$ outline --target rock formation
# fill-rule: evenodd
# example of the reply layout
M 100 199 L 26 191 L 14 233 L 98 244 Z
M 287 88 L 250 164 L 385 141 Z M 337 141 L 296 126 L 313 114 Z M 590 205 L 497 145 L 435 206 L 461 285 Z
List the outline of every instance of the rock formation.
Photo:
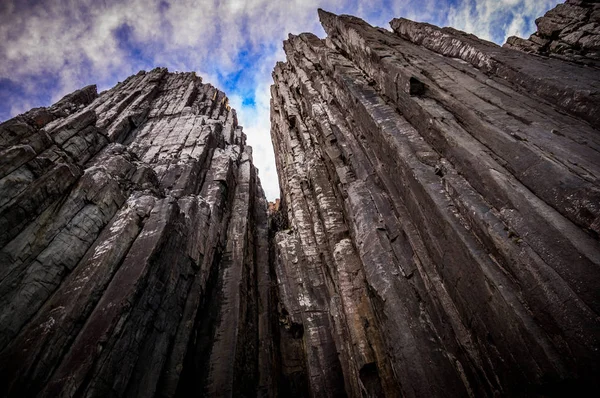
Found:
M 194 394 L 255 395 L 256 380 L 267 383 L 272 372 L 267 347 L 272 342 L 268 330 L 269 289 L 258 290 L 258 286 L 269 286 L 267 238 L 267 206 L 245 137 L 224 94 L 191 73 L 173 74 L 161 68 L 147 73 L 141 72 L 98 96 L 92 85 L 65 97 L 51 108 L 35 109 L 0 125 L 0 329 L 0 395 L 24 397 L 189 396 Z
M 509 37 L 504 47 L 516 49 L 521 51 L 553 57 L 583 64 L 598 68 L 600 67 L 600 3 L 596 0 L 567 0 L 564 4 L 560 4 L 535 21 L 539 29 L 526 40 L 515 36 Z
M 537 22 L 540 29 L 529 41 L 551 40 L 538 48 L 512 38 L 505 48 L 456 30 L 400 19 L 391 21 L 392 31 L 373 27 L 358 18 L 319 11 L 327 39 L 304 33 L 284 41 L 287 62 L 276 64 L 271 91 L 271 128 L 282 198 L 268 205 L 240 125 L 224 94 L 191 73 L 143 72 L 98 95 L 94 85 L 72 93 L 51 107 L 32 110 L 0 125 L 0 395 L 14 397 L 180 397 L 197 396 L 372 397 L 525 396 L 580 395 L 598 389 L 600 369 L 600 72 L 588 41 L 562 53 L 554 43 L 575 32 L 582 38 L 596 37 L 596 3 L 569 1 Z M 551 24 L 560 25 L 549 37 L 544 31 Z
M 304 374 L 313 396 L 498 396 L 578 394 L 591 387 L 597 391 L 600 359 L 600 241 L 600 134 L 600 71 L 555 59 L 519 53 L 455 30 L 395 18 L 391 23 L 394 32 L 372 27 L 360 19 L 319 11 L 327 37 L 324 41 L 309 33 L 291 37 L 283 44 L 288 61 L 275 66 L 271 108 L 272 133 L 282 194 L 280 215 L 289 226 L 275 234 L 275 269 L 289 333 L 282 333 L 281 342 L 292 341 L 299 329 L 305 345 L 303 367 L 295 366 L 298 356 L 281 357 L 283 374 Z

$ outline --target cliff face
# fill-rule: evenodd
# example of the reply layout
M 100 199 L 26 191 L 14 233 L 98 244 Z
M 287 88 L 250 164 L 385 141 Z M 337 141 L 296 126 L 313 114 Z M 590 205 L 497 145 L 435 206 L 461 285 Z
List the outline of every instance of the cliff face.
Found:
M 191 73 L 173 74 L 161 69 L 141 73 L 98 95 L 92 85 L 69 95 L 51 107 L 34 109 L 0 125 L 0 395 L 14 397 L 168 397 L 213 396 L 365 397 L 530 396 L 577 395 L 600 387 L 600 239 L 600 74 L 588 50 L 575 63 L 498 46 L 453 29 L 394 18 L 391 31 L 371 27 L 360 19 L 319 11 L 328 38 L 322 40 L 306 32 L 283 43 L 288 62 L 276 64 L 271 91 L 271 131 L 283 198 L 267 205 L 243 132 L 224 94 Z M 587 33 L 582 22 L 569 22 L 564 7 L 583 7 L 590 22 L 597 6 L 570 1 L 552 15 L 566 15 L 562 23 Z
M 0 386 L 3 396 L 182 396 L 219 393 L 254 395 L 259 382 L 271 374 L 270 356 L 259 355 L 272 338 L 265 332 L 270 296 L 258 293 L 258 285 L 269 285 L 267 242 L 267 206 L 245 137 L 224 94 L 191 73 L 173 74 L 161 68 L 147 73 L 141 72 L 98 96 L 94 86 L 73 93 L 48 109 L 35 109 L 0 125 Z
M 284 378 L 305 377 L 313 396 L 448 396 L 541 395 L 581 391 L 596 384 L 599 372 L 600 248 L 600 199 L 599 110 L 600 74 L 596 69 L 510 50 L 458 31 L 400 19 L 391 21 L 393 32 L 370 26 L 358 18 L 319 12 L 327 37 L 324 41 L 311 34 L 291 35 L 284 45 L 287 63 L 278 63 L 273 73 L 271 112 L 272 134 L 282 194 L 280 216 L 288 224 L 274 235 L 275 268 L 285 325 L 280 344 L 295 347 L 301 337 L 305 350 L 280 361 Z

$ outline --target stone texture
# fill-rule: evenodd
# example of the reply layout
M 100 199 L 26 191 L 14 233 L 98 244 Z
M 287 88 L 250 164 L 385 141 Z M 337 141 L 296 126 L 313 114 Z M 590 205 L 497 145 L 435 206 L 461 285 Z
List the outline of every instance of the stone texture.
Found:
M 274 262 L 278 287 L 282 378 L 289 386 L 303 381 L 312 396 L 544 396 L 597 390 L 600 367 L 600 272 L 600 183 L 598 69 L 516 52 L 452 29 L 398 19 L 391 21 L 393 32 L 373 27 L 356 17 L 335 15 L 321 10 L 319 15 L 328 38 L 322 40 L 307 32 L 284 41 L 287 62 L 276 65 L 271 90 L 271 129 L 282 195 L 281 202 L 271 206 Z
M 11 397 L 186 397 L 190 396 L 301 397 L 581 396 L 600 387 L 600 241 L 600 74 L 586 46 L 585 60 L 538 52 L 560 39 L 579 43 L 578 33 L 593 31 L 595 3 L 570 0 L 537 22 L 541 33 L 529 39 L 537 54 L 524 54 L 451 29 L 394 18 L 391 31 L 373 27 L 358 18 L 318 11 L 327 39 L 304 33 L 284 41 L 287 62 L 275 65 L 271 90 L 271 128 L 282 198 L 267 204 L 245 135 L 224 94 L 192 73 L 169 73 L 162 68 L 140 73 L 98 95 L 93 85 L 76 91 L 49 108 L 34 109 L 0 125 L 0 395 Z
M 582 64 L 596 68 L 600 68 L 600 3 L 596 0 L 567 0 L 564 4 L 560 4 L 535 21 L 537 26 L 538 30 L 527 39 L 523 39 L 515 36 L 509 37 L 503 47 L 515 49 L 525 52 L 561 59 Z
M 0 396 L 83 397 L 156 397 L 203 395 L 256 395 L 258 389 L 274 396 L 273 356 L 261 356 L 260 367 L 256 359 L 272 339 L 267 204 L 242 129 L 224 94 L 191 73 L 170 73 L 161 68 L 133 76 L 98 96 L 93 85 L 69 95 L 51 107 L 36 109 L 0 124 Z
M 495 44 L 451 28 L 439 28 L 435 26 L 399 18 L 391 21 L 392 29 L 402 38 L 445 56 L 460 59 L 470 64 L 484 73 L 504 79 L 571 114 L 588 121 L 597 129 L 600 125 L 600 103 L 597 98 L 600 90 L 597 69 L 577 66 L 555 59 L 542 57 L 528 57 L 524 59 L 522 53 L 501 48 Z

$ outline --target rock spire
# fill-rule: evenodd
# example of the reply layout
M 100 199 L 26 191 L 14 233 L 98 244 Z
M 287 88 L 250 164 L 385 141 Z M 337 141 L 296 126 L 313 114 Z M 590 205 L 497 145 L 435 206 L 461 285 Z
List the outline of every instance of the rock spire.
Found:
M 309 33 L 289 37 L 284 45 L 287 61 L 276 65 L 273 76 L 271 111 L 272 133 L 282 194 L 281 209 L 290 227 L 275 234 L 276 268 L 283 304 L 293 325 L 302 325 L 305 357 L 303 371 L 314 396 L 400 396 L 415 397 L 544 395 L 554 393 L 580 393 L 597 386 L 600 360 L 600 271 L 600 157 L 598 145 L 600 74 L 598 69 L 501 47 L 456 30 L 400 19 L 391 21 L 393 32 L 373 27 L 353 16 L 339 16 L 320 10 L 319 15 L 328 38 L 322 40 Z

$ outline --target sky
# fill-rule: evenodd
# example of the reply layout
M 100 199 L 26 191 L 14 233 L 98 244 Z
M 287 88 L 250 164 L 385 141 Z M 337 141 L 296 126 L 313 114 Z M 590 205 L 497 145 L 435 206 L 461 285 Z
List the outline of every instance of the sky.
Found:
M 271 72 L 276 62 L 285 60 L 282 43 L 289 33 L 311 32 L 322 38 L 325 34 L 318 20 L 317 9 L 358 16 L 373 25 L 388 28 L 391 18 L 401 17 L 442 26 L 452 26 L 502 45 L 511 34 L 526 38 L 536 30 L 534 20 L 561 1 L 551 0 L 308 0 L 128 0 L 0 0 L 0 122 L 35 107 L 51 105 L 64 95 L 90 84 L 97 84 L 99 92 L 108 89 L 138 71 L 165 65 L 171 71 L 193 71 L 227 94 L 252 147 L 256 166 L 268 199 L 280 196 L 270 135 L 269 108 L 269 88 L 272 83 Z

